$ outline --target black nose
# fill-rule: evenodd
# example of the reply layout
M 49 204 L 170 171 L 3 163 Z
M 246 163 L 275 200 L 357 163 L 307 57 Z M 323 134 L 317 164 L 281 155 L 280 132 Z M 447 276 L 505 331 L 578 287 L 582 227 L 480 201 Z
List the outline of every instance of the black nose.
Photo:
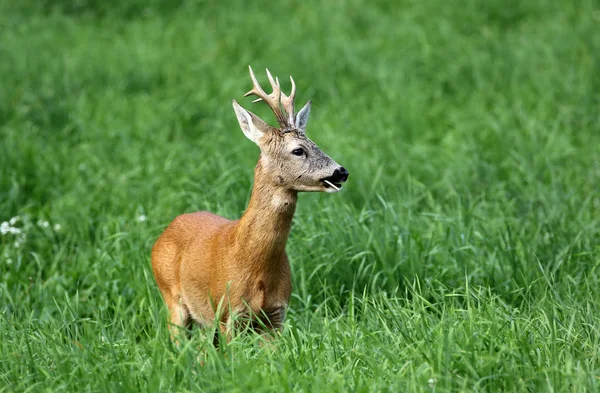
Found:
M 345 182 L 347 179 L 349 175 L 348 171 L 343 167 L 341 167 L 336 169 L 331 177 L 332 181 L 336 183 Z

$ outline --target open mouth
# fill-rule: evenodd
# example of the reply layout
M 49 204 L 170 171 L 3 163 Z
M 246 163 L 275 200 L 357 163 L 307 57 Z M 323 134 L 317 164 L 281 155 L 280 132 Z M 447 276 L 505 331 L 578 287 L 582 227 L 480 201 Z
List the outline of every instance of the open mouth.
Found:
M 331 188 L 337 190 L 335 191 L 339 191 L 342 187 L 342 185 L 343 184 L 339 183 L 332 182 L 326 179 L 323 179 L 320 181 L 324 184 L 325 188 Z

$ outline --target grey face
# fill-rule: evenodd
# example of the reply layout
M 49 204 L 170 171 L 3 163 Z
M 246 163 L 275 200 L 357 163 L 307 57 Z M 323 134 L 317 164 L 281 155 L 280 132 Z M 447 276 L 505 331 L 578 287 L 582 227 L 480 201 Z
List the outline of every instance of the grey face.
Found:
M 261 154 L 264 166 L 278 184 L 292 190 L 299 191 L 316 191 L 335 192 L 340 190 L 342 184 L 347 178 L 348 174 L 345 169 L 328 156 L 311 140 L 298 130 L 294 130 L 282 134 L 276 133 L 271 134 L 269 138 L 265 137 L 261 147 Z
M 261 160 L 263 167 L 270 176 L 275 184 L 296 191 L 310 191 L 337 192 L 348 177 L 348 172 L 326 154 L 311 140 L 304 134 L 310 110 L 310 101 L 296 116 L 295 121 L 296 129 L 284 132 L 267 124 L 255 115 L 241 107 L 235 100 L 233 104 L 241 128 L 245 135 L 259 146 L 261 150 Z

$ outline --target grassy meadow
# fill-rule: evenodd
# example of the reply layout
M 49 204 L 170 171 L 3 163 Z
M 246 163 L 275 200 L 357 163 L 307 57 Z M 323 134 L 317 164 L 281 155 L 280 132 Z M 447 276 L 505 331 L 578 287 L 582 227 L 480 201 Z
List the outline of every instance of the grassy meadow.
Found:
M 596 1 L 442 1 L 373 1 L 345 0 L 321 2 L 114 0 L 0 0 L 0 224 L 0 392 L 600 392 L 600 9 Z M 167 314 L 150 269 L 150 251 L 155 239 L 176 215 L 205 209 L 232 219 L 241 216 L 249 199 L 258 149 L 241 133 L 231 106 L 232 98 L 274 123 L 272 114 L 241 96 L 252 87 L 246 67 L 251 64 L 264 85 L 266 66 L 285 83 L 292 74 L 298 87 L 297 106 L 314 101 L 307 134 L 351 174 L 340 194 L 301 194 L 288 246 L 294 287 L 285 329 L 274 350 L 260 346 L 256 335 L 241 336 L 216 350 L 198 328 L 180 349 L 169 343 Z

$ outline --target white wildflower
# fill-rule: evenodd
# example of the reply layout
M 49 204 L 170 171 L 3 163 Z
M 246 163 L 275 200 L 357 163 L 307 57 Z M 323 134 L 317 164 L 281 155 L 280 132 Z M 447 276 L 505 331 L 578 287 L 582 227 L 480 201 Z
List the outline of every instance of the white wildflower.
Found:
M 9 232 L 11 227 L 9 223 L 7 222 L 2 222 L 0 225 L 0 234 L 4 235 L 8 233 Z
M 8 232 L 10 232 L 12 234 L 20 234 L 22 232 L 21 229 L 20 229 L 16 227 L 8 227 Z
M 46 228 L 49 226 L 49 222 L 44 220 L 38 220 L 37 225 L 41 227 Z
M 12 217 L 9 222 L 10 225 L 14 225 L 16 222 L 20 221 L 20 217 L 18 216 L 14 216 L 16 217 Z
M 428 381 L 428 385 L 430 388 L 434 388 L 437 382 L 437 379 L 435 378 L 430 378 Z
M 146 215 L 145 215 L 141 214 L 143 215 L 138 216 L 137 221 L 140 222 L 145 222 L 147 219 Z
M 26 235 L 25 233 L 21 233 L 15 240 L 14 245 L 15 248 L 19 248 L 25 241 L 26 239 Z
M 55 224 L 54 227 L 53 226 L 55 232 L 56 232 L 60 231 L 62 227 L 61 226 L 60 224 Z

